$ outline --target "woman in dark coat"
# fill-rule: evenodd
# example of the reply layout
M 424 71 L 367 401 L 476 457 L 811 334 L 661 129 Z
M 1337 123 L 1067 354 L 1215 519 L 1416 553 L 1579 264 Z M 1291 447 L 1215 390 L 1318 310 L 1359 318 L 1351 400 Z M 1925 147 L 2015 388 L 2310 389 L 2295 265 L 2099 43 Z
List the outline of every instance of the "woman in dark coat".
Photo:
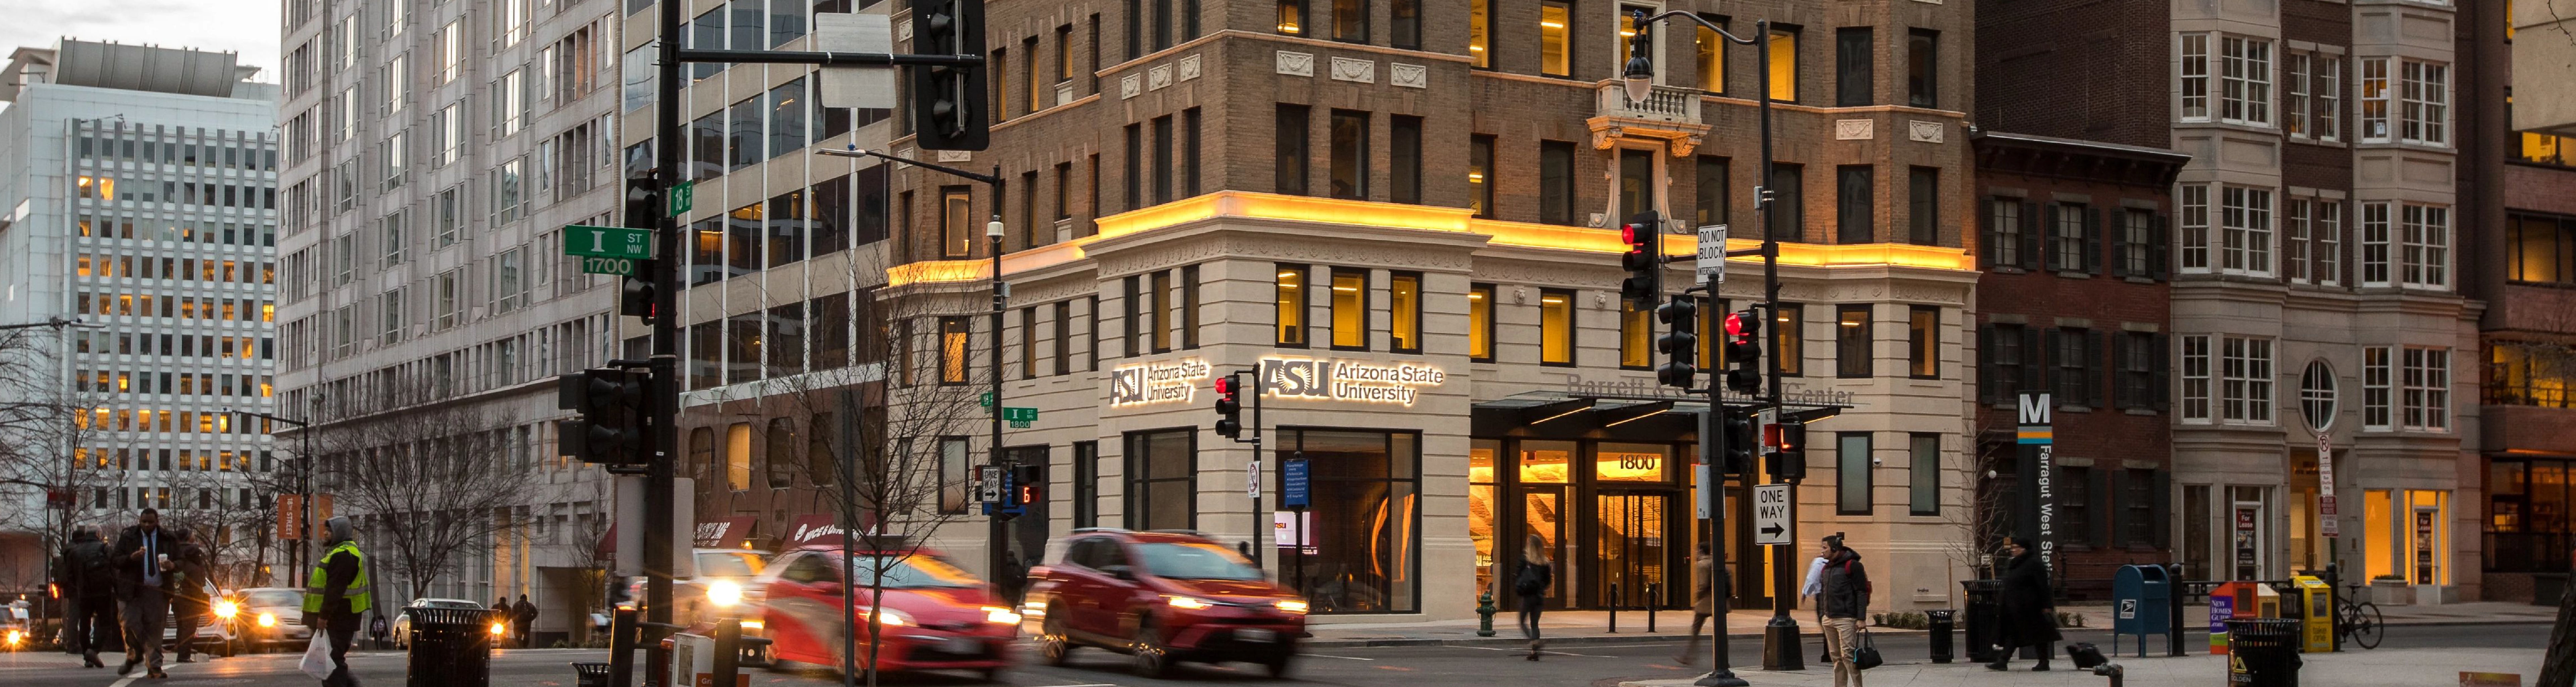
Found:
M 1995 661 L 1986 666 L 1994 670 L 2007 670 L 2014 650 L 2023 647 L 2036 646 L 2042 648 L 2034 671 L 2049 671 L 2049 650 L 2052 643 L 2063 640 L 2056 626 L 2053 593 L 2046 564 L 2020 542 L 2007 540 L 2005 551 L 2007 559 L 2002 577 L 2000 650 Z

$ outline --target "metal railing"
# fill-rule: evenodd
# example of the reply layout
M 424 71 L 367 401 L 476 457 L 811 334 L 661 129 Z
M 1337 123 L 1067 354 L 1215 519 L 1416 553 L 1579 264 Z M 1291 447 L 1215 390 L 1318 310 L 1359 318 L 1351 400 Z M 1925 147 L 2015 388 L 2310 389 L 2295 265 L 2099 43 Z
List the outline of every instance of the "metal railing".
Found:
M 1700 90 L 1656 85 L 1643 102 L 1629 99 L 1620 83 L 1613 82 L 1600 87 L 1596 113 L 1605 116 L 1663 122 L 1695 124 L 1701 123 L 1701 107 Z

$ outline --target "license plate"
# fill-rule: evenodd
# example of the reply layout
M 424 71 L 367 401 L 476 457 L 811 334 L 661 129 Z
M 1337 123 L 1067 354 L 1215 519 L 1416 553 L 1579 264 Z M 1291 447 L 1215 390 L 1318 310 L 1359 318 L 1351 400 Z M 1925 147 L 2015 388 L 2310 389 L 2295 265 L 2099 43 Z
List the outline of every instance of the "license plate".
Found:
M 1263 643 L 1276 642 L 1277 634 L 1274 630 L 1260 629 L 1240 629 L 1235 631 L 1235 637 L 1241 641 Z
M 982 654 L 982 644 L 974 638 L 958 637 L 945 640 L 942 650 L 947 653 L 965 655 Z

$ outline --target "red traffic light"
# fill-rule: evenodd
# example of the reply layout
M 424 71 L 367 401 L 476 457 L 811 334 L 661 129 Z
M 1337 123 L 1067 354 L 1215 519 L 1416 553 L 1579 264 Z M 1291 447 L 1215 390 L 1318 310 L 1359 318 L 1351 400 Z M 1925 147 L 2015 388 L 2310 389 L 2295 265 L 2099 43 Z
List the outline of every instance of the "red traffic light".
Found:
M 1230 397 L 1234 394 L 1233 383 L 1233 377 L 1219 377 L 1213 380 L 1214 390 L 1220 397 Z
M 1743 313 L 1738 312 L 1729 314 L 1724 318 L 1723 329 L 1729 336 L 1744 336 Z

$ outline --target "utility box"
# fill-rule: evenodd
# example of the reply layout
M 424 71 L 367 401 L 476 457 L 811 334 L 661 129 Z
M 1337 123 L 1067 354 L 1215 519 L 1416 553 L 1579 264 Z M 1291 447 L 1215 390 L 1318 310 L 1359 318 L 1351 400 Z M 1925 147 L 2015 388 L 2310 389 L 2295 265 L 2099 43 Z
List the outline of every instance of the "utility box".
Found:
M 2322 579 L 2312 576 L 2294 576 L 2291 581 L 2298 597 L 2291 601 L 2302 611 L 2295 615 L 2302 621 L 2301 634 L 2303 652 L 2330 652 L 2334 650 L 2334 612 L 2331 589 Z
M 2155 565 L 2125 565 L 2116 572 L 2113 583 L 2113 655 L 2117 655 L 2121 635 L 2137 635 L 2139 656 L 2143 656 L 2146 637 L 2151 634 L 2167 635 L 2169 648 L 2178 638 L 2173 635 L 2170 611 L 2173 589 L 2166 568 Z

